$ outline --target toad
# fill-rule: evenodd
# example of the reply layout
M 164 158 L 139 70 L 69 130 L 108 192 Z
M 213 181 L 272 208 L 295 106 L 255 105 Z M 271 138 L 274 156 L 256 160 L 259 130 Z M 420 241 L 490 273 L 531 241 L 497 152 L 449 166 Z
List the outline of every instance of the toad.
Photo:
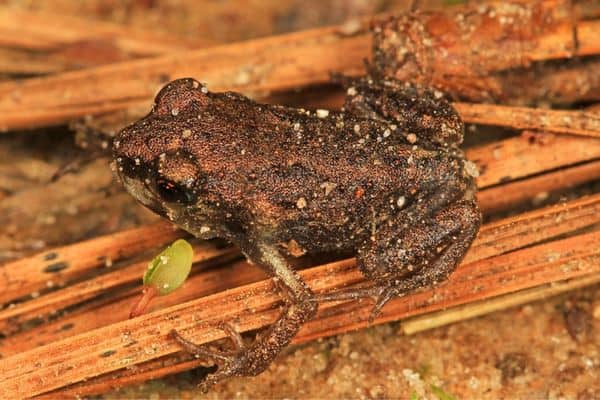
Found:
M 237 93 L 211 93 L 200 82 L 189 78 L 172 81 L 159 92 L 149 115 L 121 131 L 112 144 L 118 174 L 126 189 L 144 205 L 201 239 L 222 237 L 237 245 L 249 260 L 275 278 L 286 305 L 278 320 L 249 345 L 227 324 L 224 328 L 237 347 L 234 353 L 218 353 L 193 344 L 175 332 L 173 336 L 190 352 L 215 361 L 219 369 L 202 382 L 204 389 L 225 377 L 260 374 L 290 341 L 304 323 L 315 315 L 319 301 L 338 300 L 368 296 L 376 298 L 373 316 L 392 298 L 446 280 L 474 240 L 482 219 L 475 200 L 474 168 L 459 149 L 463 136 L 463 122 L 441 93 L 390 79 L 365 77 L 345 80 L 346 100 L 341 112 L 296 109 L 257 103 Z M 362 273 L 373 285 L 316 296 L 289 264 L 292 257 L 329 251 L 352 252 Z

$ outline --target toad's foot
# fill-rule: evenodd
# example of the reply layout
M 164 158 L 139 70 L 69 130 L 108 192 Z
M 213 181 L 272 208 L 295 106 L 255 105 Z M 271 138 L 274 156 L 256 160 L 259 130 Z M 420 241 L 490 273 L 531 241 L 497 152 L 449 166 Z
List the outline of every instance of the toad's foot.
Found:
M 246 346 L 239 333 L 227 324 L 222 326 L 235 346 L 235 351 L 225 352 L 209 350 L 206 346 L 197 345 L 181 336 L 178 332 L 172 330 L 171 335 L 187 351 L 197 357 L 214 361 L 218 366 L 218 370 L 199 384 L 201 390 L 206 391 L 215 384 L 224 379 L 235 376 L 254 376 L 263 372 L 277 355 L 290 341 L 305 321 L 314 315 L 318 304 L 307 301 L 292 303 L 285 307 L 284 311 L 280 318 L 252 343 Z
M 317 294 L 311 301 L 318 303 L 319 302 L 344 301 L 351 300 L 357 300 L 365 298 L 371 298 L 375 304 L 371 310 L 368 320 L 369 324 L 373 323 L 375 319 L 379 314 L 383 306 L 392 298 L 401 294 L 393 287 L 377 285 L 373 287 L 361 287 L 344 289 L 330 293 Z
M 217 372 L 209 375 L 198 385 L 203 392 L 207 392 L 210 388 L 219 381 L 225 378 L 238 375 L 245 375 L 244 373 L 248 368 L 248 352 L 241 336 L 230 324 L 224 324 L 221 328 L 226 332 L 233 343 L 235 347 L 235 351 L 226 352 L 210 350 L 204 345 L 198 345 L 188 340 L 182 336 L 175 330 L 171 330 L 171 337 L 181 345 L 184 350 L 198 358 L 208 359 L 215 362 L 218 366 Z
M 234 376 L 254 376 L 264 371 L 281 351 L 292 339 L 304 323 L 315 315 L 318 305 L 310 300 L 313 296 L 312 292 L 288 265 L 278 252 L 272 247 L 265 245 L 258 247 L 260 254 L 254 255 L 248 251 L 252 259 L 258 259 L 263 267 L 268 266 L 267 272 L 271 273 L 274 277 L 273 282 L 284 302 L 283 312 L 274 323 L 251 343 L 246 345 L 237 331 L 228 325 L 223 325 L 222 329 L 226 332 L 236 348 L 232 353 L 208 351 L 204 346 L 199 346 L 183 338 L 175 331 L 172 336 L 189 352 L 199 357 L 213 360 L 219 367 L 215 373 L 211 374 L 198 386 L 205 391 L 218 382 L 226 378 Z

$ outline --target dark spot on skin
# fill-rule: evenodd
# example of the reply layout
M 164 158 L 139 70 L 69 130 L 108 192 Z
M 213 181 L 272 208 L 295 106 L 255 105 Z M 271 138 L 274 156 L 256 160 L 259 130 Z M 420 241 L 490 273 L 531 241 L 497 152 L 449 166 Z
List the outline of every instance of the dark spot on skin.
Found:
M 49 261 L 57 258 L 58 256 L 59 255 L 55 252 L 52 252 L 45 254 L 44 257 L 43 256 L 44 260 Z
M 65 269 L 69 267 L 68 263 L 64 262 L 59 262 L 48 265 L 43 271 L 47 273 L 55 273 Z
M 108 357 L 116 353 L 116 351 L 114 350 L 108 350 L 100 354 L 101 357 Z
M 499 183 L 505 183 L 511 181 L 513 178 L 509 176 L 505 176 L 500 178 Z

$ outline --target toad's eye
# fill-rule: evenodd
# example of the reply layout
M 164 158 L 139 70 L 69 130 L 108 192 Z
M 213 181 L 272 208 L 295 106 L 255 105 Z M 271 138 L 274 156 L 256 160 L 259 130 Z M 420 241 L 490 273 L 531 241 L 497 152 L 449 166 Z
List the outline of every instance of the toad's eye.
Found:
M 196 202 L 202 187 L 202 173 L 200 165 L 190 153 L 178 149 L 177 151 L 164 153 L 158 156 L 155 161 L 156 163 L 153 173 L 147 183 L 152 191 L 165 202 L 169 203 L 190 204 Z
M 173 181 L 163 178 L 158 178 L 156 181 L 156 185 L 157 191 L 159 195 L 164 201 L 174 203 L 188 204 L 194 202 L 195 197 L 191 189 L 184 187 Z

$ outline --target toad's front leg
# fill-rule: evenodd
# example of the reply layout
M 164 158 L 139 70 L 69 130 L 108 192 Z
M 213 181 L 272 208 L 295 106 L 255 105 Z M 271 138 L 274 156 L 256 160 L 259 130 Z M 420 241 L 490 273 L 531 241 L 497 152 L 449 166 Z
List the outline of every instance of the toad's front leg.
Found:
M 277 285 L 285 299 L 286 305 L 283 312 L 275 323 L 257 337 L 253 343 L 245 345 L 238 334 L 225 324 L 226 330 L 237 349 L 231 353 L 218 353 L 208 350 L 202 346 L 198 346 L 188 341 L 176 332 L 172 334 L 187 351 L 199 357 L 214 360 L 219 366 L 218 370 L 206 378 L 200 385 L 204 391 L 208 390 L 211 386 L 225 378 L 236 376 L 254 376 L 264 371 L 278 354 L 286 347 L 304 323 L 312 318 L 317 310 L 317 303 L 311 301 L 314 295 L 310 289 L 293 270 L 285 259 L 273 245 L 262 244 L 241 246 L 248 258 L 265 269 L 268 273 L 276 278 Z

